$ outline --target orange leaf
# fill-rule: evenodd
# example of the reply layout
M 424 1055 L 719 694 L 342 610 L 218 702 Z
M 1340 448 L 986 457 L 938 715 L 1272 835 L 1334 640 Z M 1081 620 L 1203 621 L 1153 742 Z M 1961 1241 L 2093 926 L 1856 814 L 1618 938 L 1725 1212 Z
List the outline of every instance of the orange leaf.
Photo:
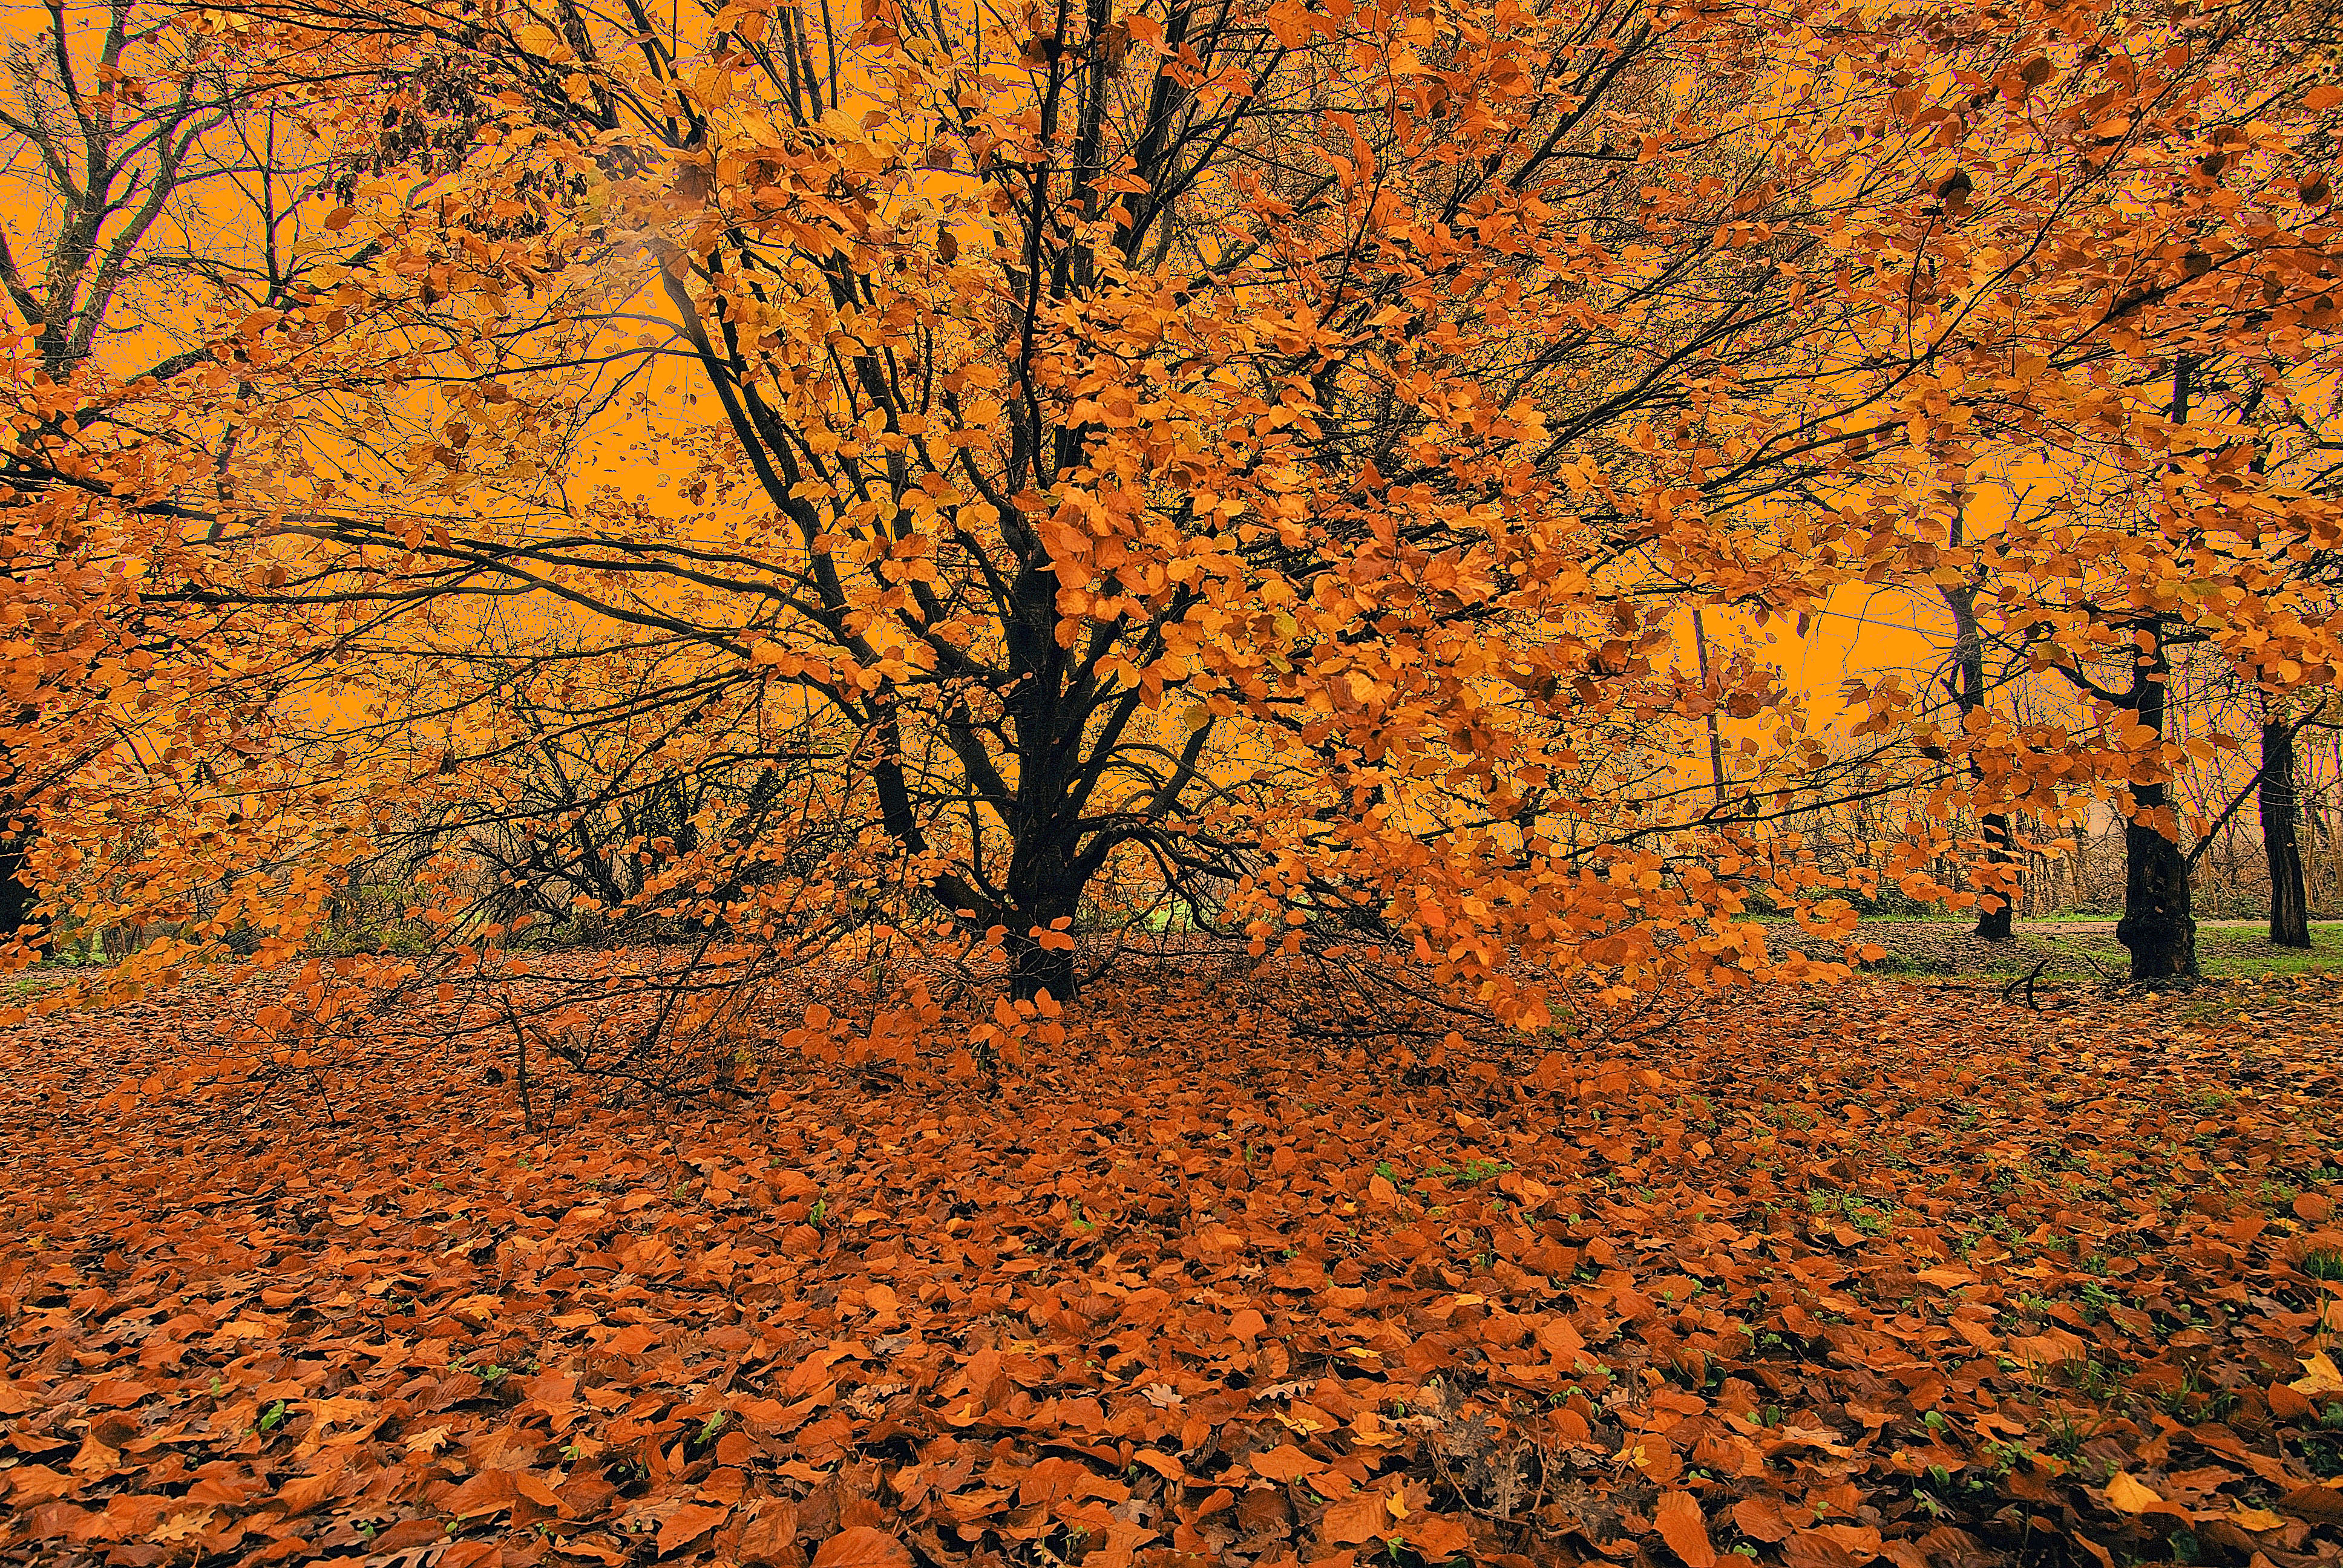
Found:
M 1141 1450 L 1133 1455 L 1132 1462 L 1149 1468 L 1168 1480 L 1183 1485 L 1191 1483 L 1192 1479 L 1178 1461 L 1154 1450 Z
M 1449 1516 L 1427 1513 L 1409 1518 L 1404 1528 L 1404 1542 L 1424 1563 L 1441 1563 L 1464 1555 L 1470 1545 L 1470 1537 L 1463 1521 Z
M 914 1559 L 900 1540 L 869 1525 L 850 1526 L 824 1543 L 813 1557 L 811 1568 L 914 1568 Z
M 1371 1486 L 1328 1505 L 1320 1525 L 1325 1541 L 1336 1544 L 1358 1544 L 1371 1541 L 1395 1528 L 1386 1506 L 1385 1494 Z
M 723 1523 L 731 1511 L 726 1505 L 685 1503 L 661 1523 L 658 1538 L 658 1553 L 664 1555 L 684 1546 Z
M 1765 1498 L 1747 1498 L 1735 1503 L 1733 1510 L 1734 1524 L 1740 1533 L 1753 1540 L 1767 1543 L 1777 1543 L 1789 1538 L 1795 1527 L 1785 1518 L 1777 1503 Z
M 1294 1445 L 1287 1443 L 1253 1456 L 1249 1462 L 1254 1473 L 1266 1479 L 1282 1483 L 1316 1473 L 1325 1468 L 1322 1462 L 1310 1457 Z
M 447 1502 L 447 1512 L 458 1520 L 480 1517 L 509 1510 L 518 1494 L 511 1472 L 485 1471 L 464 1483 Z
M 741 1534 L 737 1550 L 741 1563 L 759 1568 L 769 1563 L 802 1562 L 796 1549 L 797 1514 L 793 1504 L 783 1499 L 769 1498 L 753 1504 L 750 1522 Z
M 2276 1508 L 2279 1511 L 2316 1523 L 2331 1524 L 2343 1523 L 2343 1491 L 2330 1485 L 2311 1484 L 2296 1488 L 2277 1502 Z
M 1688 1492 L 1670 1491 L 1662 1497 L 1654 1519 L 1664 1541 L 1689 1568 L 1715 1568 L 1716 1554 L 1708 1536 L 1698 1503 Z

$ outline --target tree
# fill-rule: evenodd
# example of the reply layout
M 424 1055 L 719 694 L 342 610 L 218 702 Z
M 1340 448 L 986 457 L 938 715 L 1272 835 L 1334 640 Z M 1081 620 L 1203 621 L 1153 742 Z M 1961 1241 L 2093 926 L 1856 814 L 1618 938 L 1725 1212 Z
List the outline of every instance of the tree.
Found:
M 1540 800 L 1606 721 L 1678 702 L 1644 684 L 1674 586 L 1639 576 L 1639 554 L 1705 576 L 1725 541 L 1674 537 L 1664 487 L 1647 517 L 1580 466 L 1590 450 L 1663 471 L 1625 442 L 1655 417 L 1683 418 L 1692 381 L 1756 374 L 1780 387 L 1825 296 L 1789 264 L 1716 239 L 1807 199 L 1770 185 L 1762 145 L 1704 129 L 1668 83 L 1688 65 L 1717 104 L 1748 93 L 1748 29 L 1593 10 L 1440 35 L 1438 72 L 1385 21 L 1176 8 L 1161 20 L 1071 15 L 1016 37 L 892 13 L 816 49 L 796 14 L 725 13 L 636 52 L 558 16 L 445 35 L 427 13 L 392 13 L 415 59 L 466 61 L 468 106 L 518 94 L 526 107 L 463 181 L 380 213 L 367 312 L 497 370 L 437 383 L 447 406 L 409 450 L 471 487 L 520 467 L 505 408 L 543 409 L 578 365 L 634 351 L 608 335 L 640 325 L 628 255 L 652 256 L 669 351 L 689 358 L 720 408 L 726 441 L 699 447 L 689 493 L 719 498 L 744 474 L 765 508 L 689 538 L 613 519 L 551 538 L 483 536 L 474 519 L 434 518 L 449 543 L 342 517 L 286 528 L 320 547 L 311 582 L 370 580 L 347 551 L 408 551 L 442 596 L 533 590 L 699 651 L 709 680 L 818 707 L 868 776 L 848 803 L 892 845 L 908 904 L 1007 940 L 1018 996 L 1073 989 L 1071 926 L 1088 887 L 1121 856 L 1153 865 L 1168 897 L 1275 940 L 1288 912 L 1328 905 L 1417 941 L 1461 923 L 1453 952 L 1492 979 L 1538 900 L 1502 917 L 1472 890 L 1484 879 L 1623 856 L 1662 828 L 1631 799 L 1576 856 L 1548 855 L 1536 823 L 1577 804 Z M 1712 485 L 1727 512 L 1754 505 L 1828 411 L 1804 410 Z M 1390 81 L 1358 96 L 1335 62 L 1359 50 L 1395 65 Z M 1790 568 L 1785 552 L 1755 538 L 1768 559 L 1734 565 L 1745 598 Z M 1745 663 L 1720 699 L 1755 714 L 1770 701 L 1763 672 Z M 514 279 L 557 290 L 506 337 Z M 1674 123 L 1630 160 L 1624 126 L 1663 110 Z M 874 85 L 859 128 L 835 118 L 855 72 Z M 694 597 L 689 611 L 654 590 L 614 598 L 605 585 L 655 579 Z M 1413 863 L 1430 846 L 1452 860 L 1424 881 Z M 1225 756 L 1251 751 L 1267 765 L 1230 776 Z M 459 303 L 497 325 L 467 339 Z
M 2331 18 L 2244 12 L 2228 18 L 2234 51 L 2227 68 L 2135 80 L 2131 130 L 2167 143 L 2164 173 L 2147 164 L 2137 197 L 2154 212 L 2151 223 L 2112 235 L 2092 270 L 2108 287 L 2092 356 L 2100 396 L 2085 400 L 2087 420 L 2062 424 L 2049 450 L 2078 473 L 2096 527 L 2048 514 L 1997 537 L 1990 552 L 2003 578 L 2003 608 L 2032 643 L 2035 668 L 2057 671 L 2102 708 L 2098 727 L 2126 760 L 2118 792 L 2127 826 L 2127 902 L 2119 931 L 2141 981 L 2196 973 L 2187 867 L 2167 782 L 2178 759 L 2164 735 L 2174 648 L 2211 644 L 2252 678 L 2281 690 L 2329 678 L 2336 648 L 2298 616 L 2303 586 L 2325 574 L 2336 534 L 2331 497 L 2277 482 L 2255 443 L 2236 438 L 2270 389 L 2301 372 L 2297 351 L 2314 340 L 2325 347 L 2331 309 L 2296 289 L 2278 257 L 2300 254 L 2318 276 L 2332 276 L 2327 182 L 2302 156 L 2328 133 L 2311 128 L 2343 94 L 2309 79 Z M 2253 113 L 2291 94 L 2302 129 L 2265 142 Z M 2191 400 L 2209 389 L 2227 404 L 2208 434 L 2188 430 Z M 2242 166 L 2267 205 L 2249 219 L 2225 181 Z M 2113 686 L 2090 673 L 2091 665 L 2113 658 L 2125 668 Z M 2155 266 L 2142 244 L 2153 235 L 2167 245 L 2166 268 Z M 2159 416 L 2147 390 L 2168 375 L 2170 393 Z M 2205 35 L 2175 42 L 2177 59 Z M 2237 268 L 2213 288 L 2190 286 Z M 2167 354 L 2145 352 L 2160 337 Z
M 27 341 L 32 374 L 51 387 L 71 383 L 107 335 L 116 300 L 147 257 L 150 237 L 207 168 L 201 144 L 226 117 L 232 95 L 217 75 L 175 55 L 173 30 L 150 26 L 123 0 L 103 9 L 94 35 L 83 27 L 84 15 L 54 0 L 42 29 L 8 45 L 5 61 L 11 95 L 0 113 L 0 127 L 21 150 L 11 161 L 15 185 L 44 219 L 45 254 L 20 259 L 7 235 L 0 232 L 0 283 Z M 14 936 L 31 918 L 35 895 L 26 877 L 26 842 L 45 769 L 16 745 L 0 742 L 0 815 L 7 819 L 0 844 L 0 932 Z M 10 550 L 11 587 L 30 587 L 39 568 Z M 194 362 L 198 351 L 178 350 L 152 368 L 166 377 Z M 21 441 L 9 455 L 5 480 L 20 486 L 26 455 Z M 37 725 L 37 709 L 19 709 L 11 736 Z M 164 80 L 148 82 L 159 65 Z
M 2312 946 L 2308 927 L 2308 905 L 2303 862 L 2297 832 L 2298 799 L 2295 783 L 2295 740 L 2304 722 L 2266 717 L 2260 728 L 2260 760 L 2257 795 L 2270 892 L 2269 934 L 2272 944 L 2304 949 Z
M 1921 8 L 1871 23 L 1733 9 L 1488 3 L 1438 12 L 1272 5 L 1038 8 L 1012 20 L 877 5 L 850 31 L 761 4 L 601 19 L 559 5 L 480 15 L 303 2 L 247 13 L 379 64 L 397 85 L 343 124 L 346 177 L 322 226 L 348 260 L 229 327 L 238 440 L 202 497 L 174 482 L 143 493 L 186 521 L 142 607 L 267 627 L 284 685 L 258 752 L 320 820 L 466 838 L 472 765 L 508 755 L 532 723 L 505 694 L 554 689 L 596 727 L 689 712 L 673 748 L 827 780 L 820 851 L 708 832 L 637 894 L 648 912 L 707 931 L 711 995 L 865 942 L 1001 943 L 1015 1002 L 1074 990 L 1079 924 L 1176 906 L 1261 951 L 1363 942 L 1512 1023 L 1544 1022 L 1556 972 L 1614 997 L 1661 978 L 1800 975 L 1734 920 L 1754 894 L 1843 932 L 1815 847 L 1778 825 L 1831 801 L 1926 784 L 1932 818 L 1862 865 L 1931 895 L 1932 839 L 1986 778 L 2052 795 L 2100 778 L 2028 770 L 2006 725 L 1911 746 L 1901 699 L 1879 694 L 1869 749 L 1835 752 L 1763 654 L 1762 628 L 1851 581 L 2012 580 L 2030 541 L 1954 542 L 1925 511 L 1939 458 L 2136 420 L 2109 381 L 2202 330 L 2215 304 L 2275 279 L 2281 301 L 2305 299 L 2320 254 L 2298 228 L 2261 229 L 2263 186 L 2227 207 L 2183 181 L 2229 250 L 2197 270 L 2135 188 L 2166 188 L 2241 25 L 2113 20 L 2088 44 L 2048 7 L 1979 33 Z M 487 678 L 473 655 L 488 619 L 552 612 L 592 644 Z M 1688 678 L 1655 658 L 1690 606 L 1728 608 L 1758 630 Z M 446 918 L 452 962 L 483 964 L 509 930 L 480 899 Z M 364 749 L 301 705 L 327 678 L 370 704 Z M 2300 126 L 2302 81 L 2246 133 L 2256 157 Z M 1715 721 L 1719 750 L 1705 781 L 1676 766 Z M 1152 886 L 1110 917 L 1091 889 Z M 615 419 L 646 463 L 610 460 Z
M 1975 935 L 1988 941 L 2011 940 L 2018 890 L 2015 880 L 2016 842 L 2007 810 L 1991 809 L 1985 797 L 1986 752 L 1972 749 L 1966 762 L 1972 791 L 1976 792 L 1986 853 Z M 1985 637 L 1976 613 L 1980 584 L 1974 575 L 1934 583 L 1951 618 L 1953 631 L 1951 669 L 1945 681 L 1953 697 L 1963 736 L 1974 735 L 1987 720 L 1988 679 Z M 1961 474 L 1952 487 L 1952 513 L 1947 532 L 1948 545 L 1956 552 L 1964 547 L 1968 499 L 1966 474 Z M 2013 508 L 2025 505 L 2022 495 L 2014 500 Z
M 34 837 L 55 792 L 105 759 L 123 736 L 122 688 L 143 688 L 130 711 L 152 716 L 167 680 L 146 680 L 163 658 L 189 655 L 215 668 L 231 654 L 226 628 L 176 610 L 159 619 L 139 608 L 138 579 L 179 547 L 171 532 L 186 506 L 158 501 L 161 489 L 208 491 L 215 504 L 236 440 L 235 426 L 163 389 L 216 362 L 206 316 L 279 308 L 306 284 L 297 206 L 317 169 L 308 117 L 335 93 L 364 90 L 366 74 L 330 50 L 304 49 L 282 33 L 240 33 L 173 6 L 115 0 L 89 6 L 48 0 L 35 29 L 8 44 L 0 124 L 19 221 L 0 236 L 0 286 L 15 318 L 5 379 L 8 434 L 0 445 L 0 504 L 12 526 L 0 545 L 7 573 L 0 613 L 15 662 L 13 719 L 0 729 L 0 936 L 38 948 Z M 263 693 L 227 694 L 228 726 Z

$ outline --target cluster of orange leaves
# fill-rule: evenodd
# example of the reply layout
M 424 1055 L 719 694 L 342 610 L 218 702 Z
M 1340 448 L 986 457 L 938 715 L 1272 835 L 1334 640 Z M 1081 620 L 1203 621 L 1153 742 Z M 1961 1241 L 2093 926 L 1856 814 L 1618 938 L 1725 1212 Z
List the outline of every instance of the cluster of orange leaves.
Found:
M 1665 1070 L 1537 1046 L 1509 1060 L 1324 1044 L 1273 976 L 1245 998 L 1176 980 L 1065 1011 L 1065 1041 L 989 1077 L 783 1059 L 730 1104 L 624 1106 L 538 1068 L 536 1131 L 524 1131 L 499 1062 L 403 1051 L 395 1034 L 327 1081 L 277 1068 L 193 1094 L 130 1103 L 104 1090 L 223 1030 L 256 998 L 204 992 L 0 1035 L 0 1112 L 12 1132 L 0 1267 L 0 1562 L 130 1567 L 349 1558 L 405 1564 L 1079 1563 L 1594 1563 L 1710 1568 L 1737 1553 L 1795 1568 L 1945 1568 L 2014 1557 L 2104 1564 L 2157 1557 L 2299 1568 L 2343 1557 L 2343 1322 L 2331 981 L 2083 1005 L 2049 1020 L 1958 992 L 1870 986 L 1684 1014 Z

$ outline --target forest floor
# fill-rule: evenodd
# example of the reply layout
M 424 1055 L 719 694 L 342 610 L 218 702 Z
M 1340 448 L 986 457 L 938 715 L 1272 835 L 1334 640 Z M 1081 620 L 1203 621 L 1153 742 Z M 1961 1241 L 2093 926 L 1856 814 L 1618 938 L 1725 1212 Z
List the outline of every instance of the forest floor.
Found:
M 1281 981 L 1241 994 L 1176 980 L 1095 1001 L 1048 1061 L 976 1081 L 771 1062 L 753 1091 L 718 1109 L 601 1102 L 594 1084 L 538 1078 L 533 1131 L 486 1059 L 419 1050 L 387 1032 L 327 1080 L 266 1072 L 136 1103 L 110 1092 L 228 1029 L 236 996 L 193 996 L 0 1034 L 0 1561 L 52 1567 L 358 1560 L 402 1568 L 525 1564 L 1484 1563 L 1944 1568 L 2005 1562 L 2100 1568 L 2152 1561 L 2291 1568 L 2343 1562 L 2341 983 L 2300 974 L 2155 998 L 2072 993 L 2038 1013 L 1970 990 L 1898 980 L 1709 999 L 1641 1043 L 1538 1042 L 1504 1060 L 1330 1044 L 1282 1021 Z

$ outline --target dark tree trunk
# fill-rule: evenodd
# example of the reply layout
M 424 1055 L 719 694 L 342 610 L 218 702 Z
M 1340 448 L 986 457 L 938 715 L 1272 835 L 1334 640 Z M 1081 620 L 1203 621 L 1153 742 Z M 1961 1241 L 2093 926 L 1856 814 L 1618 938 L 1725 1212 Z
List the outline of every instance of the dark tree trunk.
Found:
M 2145 983 L 2198 974 L 2187 861 L 2176 837 L 2167 835 L 2155 819 L 2171 816 L 2169 784 L 2161 781 L 2133 785 L 2134 811 L 2126 823 L 2126 903 L 2117 939 L 2130 951 L 2132 980 Z M 2161 622 L 2149 628 L 2152 648 L 2135 652 L 2129 705 L 2137 719 L 2160 739 L 2167 726 L 2170 666 Z
M 2194 977 L 2198 973 L 2187 860 L 2178 842 L 2177 817 L 2169 838 L 2155 819 L 2172 816 L 2167 781 L 2133 785 L 2134 809 L 2126 823 L 2126 904 L 2117 938 L 2130 951 L 2132 978 L 2137 983 Z M 2144 633 L 2146 647 L 2135 646 L 2130 683 L 2124 703 L 2161 746 L 2168 718 L 2170 662 L 2165 618 L 2152 618 L 2129 628 L 2137 638 Z M 2194 360 L 2184 354 L 2175 361 L 2170 418 L 2177 427 L 2187 421 Z
M 1725 775 L 1722 759 L 1721 730 L 1715 708 L 1711 707 L 1704 718 L 1712 772 L 1714 803 L 1721 812 L 1725 801 Z M 1692 610 L 1691 618 L 1699 673 L 1705 689 L 1710 681 L 1711 672 L 1704 620 L 1700 608 L 1695 605 Z
M 1954 618 L 1956 632 L 1956 673 L 1952 683 L 1954 694 L 1964 720 L 1985 706 L 1985 675 L 1982 642 L 1975 614 L 1975 588 L 1946 586 L 1940 590 Z M 1989 893 L 1981 896 L 1976 935 L 1987 940 L 2011 940 L 2016 896 Z M 2017 863 L 2008 818 L 2003 813 L 1986 813 L 1981 820 L 1989 864 L 2010 867 L 2013 876 Z M 1982 770 L 1972 758 L 1968 769 L 1973 781 L 1982 779 Z M 1956 524 L 1954 539 L 1959 542 Z
M 1061 1003 L 1074 1000 L 1078 979 L 1070 941 L 1082 882 L 1073 872 L 1070 803 L 1035 761 L 1026 761 L 1031 776 L 1020 781 L 1017 805 L 1029 814 L 1021 823 L 1004 882 L 1010 989 L 1012 1000 L 1034 1000 L 1043 990 Z M 1069 922 L 1062 935 L 1052 928 L 1061 919 Z M 1052 759 L 1065 749 L 1052 746 L 1045 755 Z
M 1009 929 L 1010 992 L 1013 1000 L 1032 1000 L 1045 990 L 1056 1001 L 1071 1001 L 1076 996 L 1079 981 L 1071 921 L 1079 900 L 1080 886 L 1054 881 L 1025 891 L 1002 919 Z M 1070 922 L 1061 936 L 1053 928 L 1060 919 Z
M 1010 995 L 1015 1000 L 1033 1000 L 1045 990 L 1054 1000 L 1071 1000 L 1078 986 L 1074 950 L 1069 948 L 1047 949 L 1029 937 L 1016 936 L 1010 940 L 1011 960 Z
M 16 937 L 32 922 L 38 894 L 26 878 L 34 829 L 26 817 L 11 817 L 19 807 L 16 791 L 23 787 L 10 750 L 0 746 L 0 943 Z M 35 709 L 25 709 L 19 712 L 18 722 L 29 726 L 35 719 Z
M 2126 823 L 2127 877 L 2125 913 L 2117 927 L 2117 940 L 2130 951 L 2132 978 L 2138 982 L 2195 976 L 2198 972 L 2186 859 L 2177 843 L 2154 825 L 2133 819 Z M 2142 811 L 2162 806 L 2166 789 L 2161 784 L 2137 788 L 2135 794 Z
M 2007 896 L 1987 894 L 1982 903 L 1975 935 L 1987 940 L 2006 940 L 2014 938 L 2014 914 L 2017 894 L 2014 892 Z M 1998 813 L 1988 813 L 1981 819 L 1989 861 L 2016 867 L 2017 861 L 2007 816 Z
M 22 833 L 0 832 L 0 943 L 15 937 L 31 924 L 38 893 L 23 878 L 26 869 L 27 845 Z
M 2270 940 L 2273 944 L 2305 949 L 2312 946 L 2308 929 L 2307 878 L 2297 830 L 2298 807 L 2293 755 L 2296 727 L 2275 720 L 2263 723 L 2261 733 L 2261 764 L 2258 801 L 2270 883 Z

